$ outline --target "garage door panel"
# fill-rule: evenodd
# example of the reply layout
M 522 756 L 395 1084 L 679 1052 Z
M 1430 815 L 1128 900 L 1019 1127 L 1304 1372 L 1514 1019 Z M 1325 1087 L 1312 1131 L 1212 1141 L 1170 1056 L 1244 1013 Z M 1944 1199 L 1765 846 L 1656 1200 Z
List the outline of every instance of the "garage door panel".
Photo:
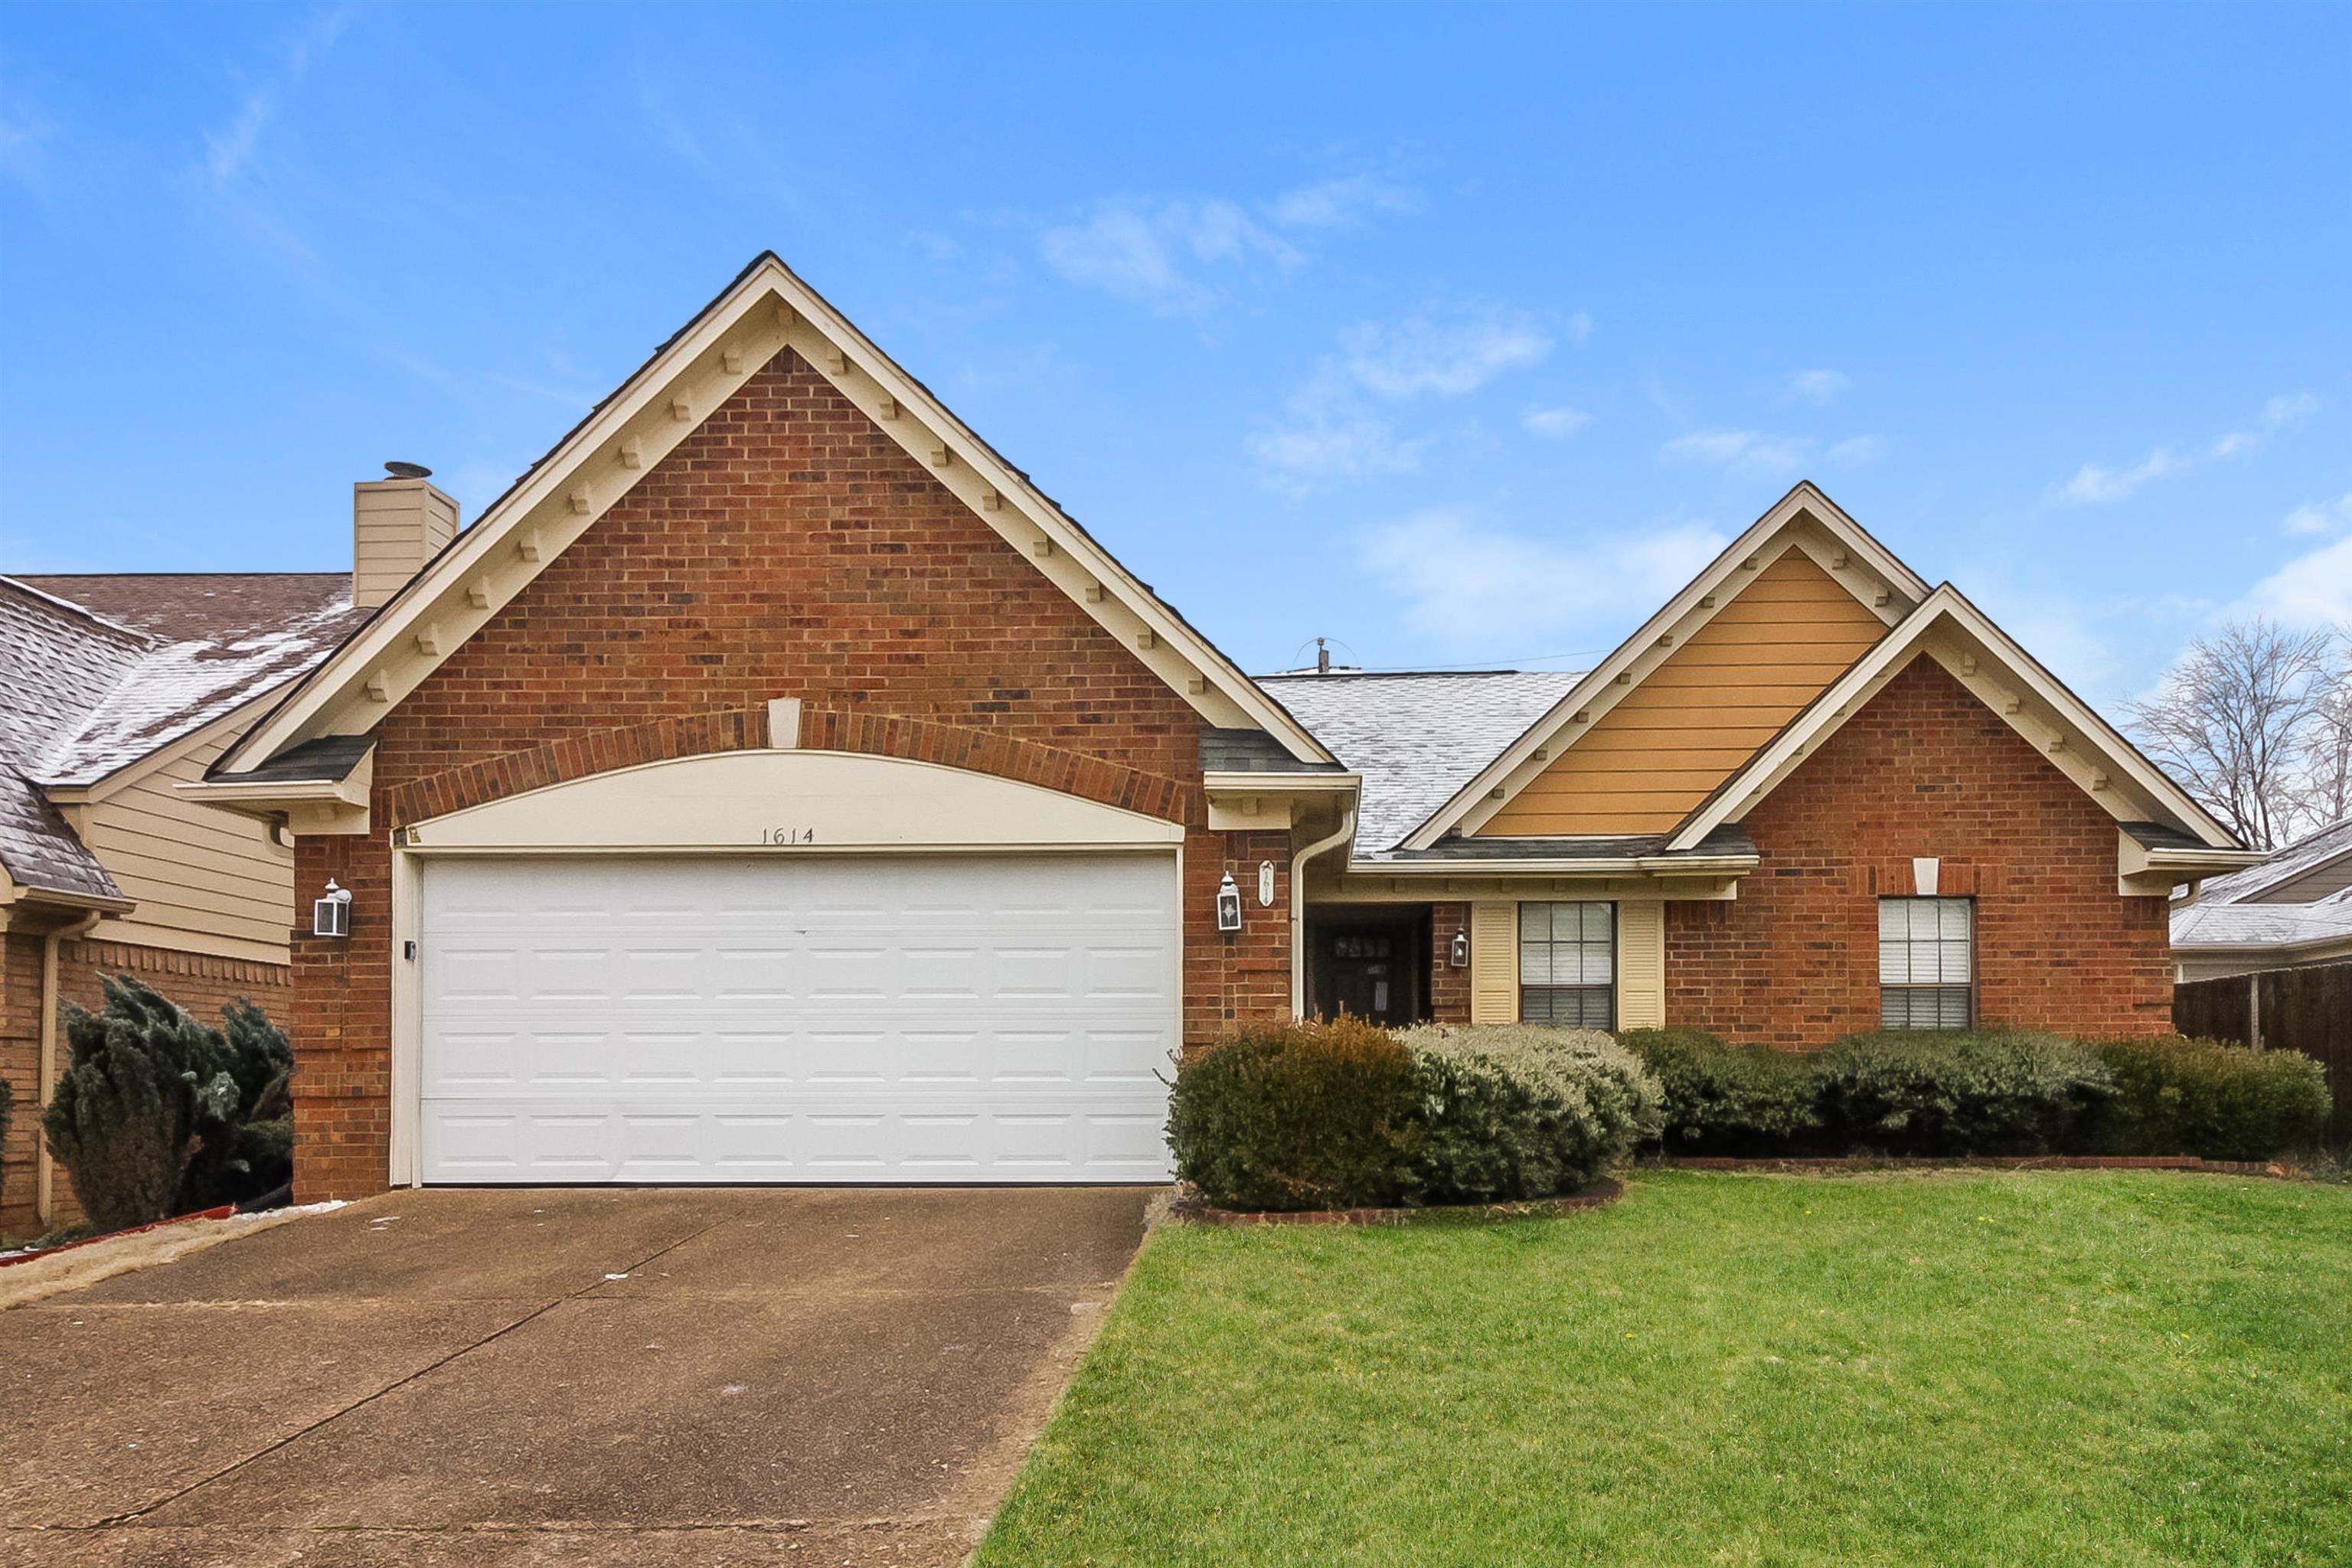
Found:
M 1020 859 L 461 861 L 427 866 L 421 933 L 421 1162 L 428 1181 L 1165 1181 L 1165 1073 L 1176 1041 L 1178 940 L 1172 866 L 1137 856 Z

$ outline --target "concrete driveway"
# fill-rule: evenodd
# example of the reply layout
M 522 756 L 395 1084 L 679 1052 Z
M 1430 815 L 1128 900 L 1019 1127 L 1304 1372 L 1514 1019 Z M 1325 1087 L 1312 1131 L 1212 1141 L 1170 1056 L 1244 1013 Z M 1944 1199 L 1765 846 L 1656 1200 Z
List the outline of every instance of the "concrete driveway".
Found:
M 780 1190 L 404 1191 L 0 1314 L 0 1559 L 10 1563 L 158 1564 L 959 1563 L 998 1502 L 1141 1239 L 1150 1189 Z

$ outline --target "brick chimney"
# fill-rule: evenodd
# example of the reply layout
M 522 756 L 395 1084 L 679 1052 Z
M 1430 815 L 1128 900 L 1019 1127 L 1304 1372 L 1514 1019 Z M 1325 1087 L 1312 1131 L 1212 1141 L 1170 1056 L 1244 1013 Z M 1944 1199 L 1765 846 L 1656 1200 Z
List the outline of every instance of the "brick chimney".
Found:
M 353 495 L 354 563 L 352 579 L 353 605 L 369 609 L 387 602 L 436 553 L 453 539 L 458 528 L 458 507 L 453 499 L 430 483 L 430 470 L 414 463 L 394 462 L 385 464 L 389 479 L 354 483 Z

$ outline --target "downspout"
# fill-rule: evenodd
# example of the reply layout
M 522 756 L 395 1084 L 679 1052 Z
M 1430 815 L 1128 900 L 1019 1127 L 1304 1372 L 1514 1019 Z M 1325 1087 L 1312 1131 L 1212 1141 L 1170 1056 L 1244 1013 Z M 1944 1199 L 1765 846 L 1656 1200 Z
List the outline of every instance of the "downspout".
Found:
M 101 911 L 92 910 L 66 925 L 51 930 L 42 937 L 40 1014 L 37 1078 L 37 1105 L 43 1113 L 51 1102 L 58 1076 L 58 1043 L 59 1005 L 58 955 L 62 941 L 85 935 L 98 924 Z M 55 1171 L 44 1127 L 36 1122 L 36 1216 L 45 1231 L 53 1224 Z
M 1294 1018 L 1305 1016 L 1304 872 L 1307 862 L 1335 847 L 1352 842 L 1357 818 L 1357 805 L 1351 800 L 1342 805 L 1339 825 L 1331 834 L 1309 844 L 1294 854 L 1290 870 L 1290 951 L 1291 1002 Z

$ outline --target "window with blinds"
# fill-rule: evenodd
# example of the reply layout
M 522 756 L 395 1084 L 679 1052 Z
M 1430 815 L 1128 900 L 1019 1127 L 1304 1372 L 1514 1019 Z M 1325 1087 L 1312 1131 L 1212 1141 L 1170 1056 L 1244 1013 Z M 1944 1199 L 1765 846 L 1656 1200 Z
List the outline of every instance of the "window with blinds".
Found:
M 1519 940 L 1520 1019 L 1525 1022 L 1601 1029 L 1613 1028 L 1615 963 L 1614 906 L 1608 902 L 1523 902 L 1518 905 Z
M 1889 897 L 1879 900 L 1879 954 L 1882 992 L 1882 1026 L 1888 1029 L 1961 1029 L 1972 1022 L 1973 955 L 1973 903 L 1968 898 Z

